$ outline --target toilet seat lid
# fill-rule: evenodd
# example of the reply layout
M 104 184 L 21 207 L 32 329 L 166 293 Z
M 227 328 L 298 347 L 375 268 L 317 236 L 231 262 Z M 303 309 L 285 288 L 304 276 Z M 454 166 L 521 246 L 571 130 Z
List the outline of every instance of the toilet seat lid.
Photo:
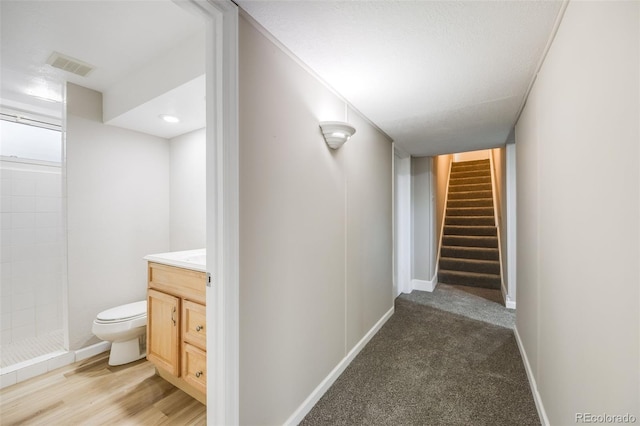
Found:
M 141 301 L 119 306 L 100 312 L 97 316 L 97 320 L 102 321 L 116 321 L 130 319 L 145 316 L 147 311 L 147 300 Z

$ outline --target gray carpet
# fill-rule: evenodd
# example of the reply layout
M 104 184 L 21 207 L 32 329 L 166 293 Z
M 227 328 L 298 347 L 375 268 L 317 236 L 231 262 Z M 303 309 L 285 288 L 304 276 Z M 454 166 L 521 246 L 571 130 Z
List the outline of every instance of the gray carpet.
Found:
M 443 298 L 445 306 L 470 312 L 474 310 L 468 306 L 464 309 L 452 300 L 446 301 L 458 289 L 439 286 L 440 293 L 404 295 L 396 300 L 396 310 L 393 316 L 354 360 L 302 422 L 303 425 L 540 425 L 538 416 L 512 329 L 473 319 L 429 305 L 437 305 L 428 295 Z
M 409 294 L 404 294 L 399 297 L 420 304 L 430 306 L 442 310 L 503 327 L 513 329 L 515 325 L 515 310 L 506 309 L 503 304 L 501 291 L 497 290 L 459 285 L 450 285 L 440 283 L 433 293 L 420 291 L 414 291 Z

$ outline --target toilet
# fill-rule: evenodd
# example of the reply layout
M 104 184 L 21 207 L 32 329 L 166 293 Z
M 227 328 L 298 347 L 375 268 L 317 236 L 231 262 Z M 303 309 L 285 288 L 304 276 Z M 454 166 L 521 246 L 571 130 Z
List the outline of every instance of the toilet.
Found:
M 147 301 L 141 301 L 119 306 L 100 312 L 93 322 L 92 333 L 99 338 L 103 340 L 112 342 L 110 355 L 108 364 L 114 366 L 129 363 L 145 357 L 146 351 Z

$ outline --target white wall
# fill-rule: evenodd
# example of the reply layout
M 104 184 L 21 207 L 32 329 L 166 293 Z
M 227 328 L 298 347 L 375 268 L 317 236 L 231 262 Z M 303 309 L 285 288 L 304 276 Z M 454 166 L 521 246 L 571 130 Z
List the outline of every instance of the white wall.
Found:
M 2 345 L 29 338 L 45 335 L 53 331 L 62 331 L 62 312 L 63 276 L 66 264 L 62 215 L 62 179 L 60 163 L 40 164 L 2 160 L 0 164 L 0 172 L 2 177 L 1 227 L 1 309 Z
M 422 281 L 428 281 L 432 280 L 435 270 L 435 262 L 432 251 L 432 242 L 435 237 L 432 233 L 432 212 L 433 208 L 431 187 L 432 183 L 432 157 L 412 157 L 411 161 L 412 221 L 412 279 Z
M 436 233 L 436 240 L 437 250 L 439 250 L 440 246 L 441 235 L 443 230 L 443 223 L 445 219 L 446 207 L 445 203 L 447 195 L 447 187 L 453 155 L 442 155 L 434 157 L 433 164 L 433 174 L 435 181 L 434 187 L 435 189 L 435 199 L 436 221 L 435 225 Z
M 115 84 L 108 88 L 104 93 L 104 122 L 110 122 L 125 113 L 199 77 L 205 73 L 205 61 L 203 53 L 205 49 L 205 38 L 204 31 L 199 31 L 186 39 L 178 41 L 174 46 L 168 46 L 166 51 L 151 60 L 140 69 L 123 77 Z
M 284 424 L 358 342 L 392 307 L 392 145 L 388 139 L 350 109 L 346 117 L 358 131 L 341 149 L 332 150 L 325 144 L 318 125 L 320 120 L 345 120 L 345 104 L 241 16 L 239 24 L 240 152 L 240 424 Z
M 171 250 L 176 251 L 202 248 L 206 247 L 206 140 L 205 129 L 201 129 L 177 137 L 170 140 L 170 195 L 171 200 L 170 215 L 170 236 Z
M 459 162 L 472 161 L 489 159 L 491 154 L 491 150 L 479 150 L 477 151 L 473 151 L 458 153 L 453 154 L 453 162 Z
M 91 333 L 92 322 L 98 312 L 117 305 L 144 299 L 146 292 L 146 265 L 142 257 L 150 253 L 169 251 L 169 190 L 170 148 L 167 140 L 102 124 L 102 97 L 100 93 L 71 84 L 67 85 L 67 120 L 66 151 L 68 230 L 68 314 L 70 349 L 76 349 L 98 341 Z
M 395 285 L 394 294 L 409 293 L 413 290 L 411 280 L 412 270 L 412 228 L 411 219 L 412 213 L 411 202 L 412 198 L 411 193 L 411 157 L 406 154 L 400 152 L 396 149 L 394 153 L 394 168 L 395 180 L 394 195 L 395 201 L 394 216 L 395 272 Z
M 640 2 L 571 2 L 516 127 L 518 204 L 517 289 L 517 331 L 539 396 L 545 421 L 555 425 L 576 423 L 576 413 L 620 415 L 628 413 L 640 418 L 639 319 L 640 199 L 639 121 L 640 113 Z

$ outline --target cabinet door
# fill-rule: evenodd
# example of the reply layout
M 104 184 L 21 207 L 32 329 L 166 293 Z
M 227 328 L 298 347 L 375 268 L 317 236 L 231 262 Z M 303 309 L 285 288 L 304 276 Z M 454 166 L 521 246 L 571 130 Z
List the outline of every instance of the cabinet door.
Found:
M 163 369 L 177 377 L 180 375 L 179 351 L 180 345 L 179 337 L 180 323 L 180 299 L 174 296 L 164 293 L 149 289 L 148 294 L 147 319 L 147 359 L 153 363 L 158 367 Z

